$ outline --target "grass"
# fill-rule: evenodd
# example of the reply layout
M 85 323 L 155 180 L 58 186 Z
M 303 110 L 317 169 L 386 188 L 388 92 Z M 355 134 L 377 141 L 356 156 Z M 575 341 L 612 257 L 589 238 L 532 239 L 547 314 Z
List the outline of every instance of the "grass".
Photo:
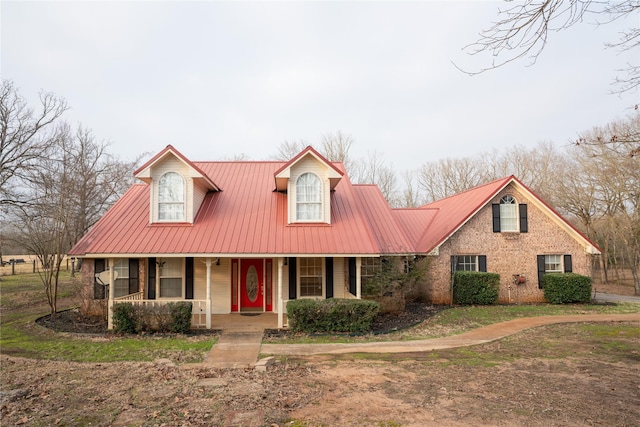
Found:
M 122 336 L 110 335 L 98 337 L 84 337 L 58 333 L 36 325 L 35 320 L 49 311 L 43 287 L 37 274 L 26 274 L 13 276 L 3 276 L 0 285 L 0 305 L 3 311 L 0 321 L 0 347 L 2 354 L 32 358 L 84 362 L 151 361 L 160 358 L 168 358 L 178 363 L 201 362 L 216 340 L 216 337 L 188 336 Z M 68 297 L 73 301 L 79 289 L 79 278 L 70 278 L 68 272 L 63 272 L 59 289 L 59 298 Z
M 442 311 L 416 327 L 384 335 L 369 335 L 353 337 L 343 335 L 339 336 L 326 335 L 318 336 L 301 335 L 279 341 L 279 343 L 311 344 L 330 343 L 347 343 L 385 341 L 417 340 L 435 338 L 459 334 L 479 327 L 519 318 L 555 315 L 598 314 L 615 314 L 640 313 L 640 304 L 628 303 L 624 304 L 572 304 L 562 305 L 544 304 L 476 306 L 453 307 Z

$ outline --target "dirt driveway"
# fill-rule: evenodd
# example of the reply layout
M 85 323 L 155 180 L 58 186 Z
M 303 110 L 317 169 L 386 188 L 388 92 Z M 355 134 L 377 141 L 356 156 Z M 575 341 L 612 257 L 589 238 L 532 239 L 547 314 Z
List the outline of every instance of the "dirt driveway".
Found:
M 582 426 L 601 425 L 634 426 L 640 424 L 640 325 L 636 322 L 616 324 L 614 337 L 607 323 L 563 324 L 540 327 L 488 344 L 466 348 L 413 354 L 375 355 L 312 356 L 302 359 L 287 359 L 263 373 L 247 370 L 185 369 L 163 360 L 152 363 L 78 363 L 32 360 L 1 356 L 0 375 L 3 393 L 0 424 L 36 426 L 64 425 L 121 426 L 137 425 L 160 426 L 272 426 L 431 426 L 496 425 L 523 426 Z

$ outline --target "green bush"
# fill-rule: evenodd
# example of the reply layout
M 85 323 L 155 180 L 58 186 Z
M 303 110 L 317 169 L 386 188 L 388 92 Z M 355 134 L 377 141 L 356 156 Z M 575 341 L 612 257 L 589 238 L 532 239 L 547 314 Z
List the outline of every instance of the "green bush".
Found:
M 476 304 L 479 305 L 488 305 L 495 304 L 498 299 L 500 276 L 495 273 L 457 271 L 454 276 L 453 292 L 453 296 L 455 304 L 470 305 Z
M 134 305 L 131 303 L 120 303 L 114 304 L 113 311 L 113 322 L 115 331 L 121 333 L 161 332 L 186 333 L 190 331 L 191 327 L 192 304 L 190 302 L 182 301 L 180 302 L 172 302 L 165 305 Z
M 592 285 L 592 279 L 587 276 L 580 275 L 573 273 L 547 273 L 542 278 L 542 282 L 545 299 L 551 303 L 555 304 L 574 303 L 587 303 L 591 301 Z
M 171 332 L 178 333 L 185 333 L 189 332 L 191 328 L 192 308 L 192 304 L 189 302 L 178 302 L 174 303 L 169 303 L 168 306 L 170 313 L 170 323 L 169 328 Z
M 113 306 L 113 327 L 116 332 L 123 333 L 137 333 L 137 324 L 136 313 L 133 304 L 129 303 L 118 303 Z
M 374 301 L 350 299 L 332 299 L 323 300 L 301 299 L 289 301 L 287 305 L 287 313 L 291 329 L 296 332 L 315 333 L 341 332 L 362 333 L 369 331 L 373 321 L 379 311 L 379 304 Z

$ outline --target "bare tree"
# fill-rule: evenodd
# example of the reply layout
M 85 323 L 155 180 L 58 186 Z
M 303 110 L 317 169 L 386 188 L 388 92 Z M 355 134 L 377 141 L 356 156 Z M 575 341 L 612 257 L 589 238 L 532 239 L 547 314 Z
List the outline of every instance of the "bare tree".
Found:
M 515 4 L 505 9 L 498 9 L 499 19 L 489 27 L 481 32 L 478 40 L 464 48 L 472 55 L 486 53 L 490 54 L 492 60 L 490 65 L 474 72 L 466 70 L 461 70 L 469 74 L 477 74 L 526 57 L 532 66 L 546 46 L 549 36 L 554 32 L 564 30 L 584 21 L 587 16 L 594 16 L 601 19 L 595 23 L 601 25 L 637 12 L 640 6 L 636 0 L 606 1 L 576 0 L 527 0 Z M 630 64 L 626 70 L 620 70 L 624 75 L 616 79 L 619 93 L 634 90 L 640 83 L 640 64 Z M 635 27 L 624 33 L 618 42 L 610 42 L 605 45 L 624 51 L 637 49 L 640 38 L 640 28 Z
M 276 153 L 272 157 L 274 160 L 287 161 L 293 158 L 305 148 L 309 145 L 303 140 L 295 140 L 291 141 L 285 141 L 281 143 L 278 147 Z
M 475 158 L 469 157 L 451 158 L 442 159 L 436 162 L 431 162 L 427 163 L 420 168 L 418 180 L 420 189 L 423 193 L 426 201 L 430 202 L 441 199 L 466 190 L 481 184 L 487 180 L 486 168 L 482 163 L 479 157 Z
M 353 161 L 350 156 L 350 150 L 354 142 L 354 141 L 351 135 L 345 134 L 338 130 L 337 132 L 324 134 L 321 139 L 322 153 L 327 159 L 333 162 L 340 162 L 344 165 L 345 169 L 348 173 L 351 171 L 353 165 Z
M 27 172 L 48 157 L 51 147 L 60 136 L 61 131 L 58 126 L 58 120 L 68 107 L 63 99 L 47 92 L 40 92 L 40 111 L 34 111 L 20 95 L 12 82 L 3 79 L 0 84 L 0 206 L 18 203 L 24 200 L 19 197 L 17 180 L 24 180 L 29 177 Z
M 398 206 L 396 188 L 397 180 L 395 172 L 392 166 L 386 164 L 382 153 L 375 151 L 371 151 L 367 153 L 367 158 L 359 161 L 353 164 L 352 171 L 350 175 L 353 182 L 361 184 L 374 184 L 378 186 L 386 200 L 393 206 Z

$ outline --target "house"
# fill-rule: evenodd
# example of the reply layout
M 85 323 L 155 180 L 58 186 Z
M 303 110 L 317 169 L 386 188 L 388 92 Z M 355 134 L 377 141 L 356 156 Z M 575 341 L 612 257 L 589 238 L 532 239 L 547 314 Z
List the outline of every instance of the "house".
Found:
M 501 302 L 542 301 L 538 275 L 550 271 L 572 271 L 589 275 L 591 258 L 599 249 L 514 177 L 505 178 L 417 209 L 391 209 L 375 185 L 353 185 L 341 164 L 330 162 L 310 146 L 289 161 L 193 162 L 169 145 L 133 174 L 143 182 L 132 186 L 71 250 L 69 256 L 81 257 L 86 311 L 95 311 L 122 301 L 153 306 L 182 299 L 193 302 L 193 326 L 212 328 L 212 314 L 269 312 L 277 314 L 279 328 L 285 324 L 286 302 L 298 298 L 361 298 L 362 282 L 378 268 L 381 257 L 432 257 L 429 280 L 425 285 L 426 297 L 436 303 L 450 303 L 451 268 L 501 273 Z M 525 278 L 524 283 L 510 288 L 515 273 Z

